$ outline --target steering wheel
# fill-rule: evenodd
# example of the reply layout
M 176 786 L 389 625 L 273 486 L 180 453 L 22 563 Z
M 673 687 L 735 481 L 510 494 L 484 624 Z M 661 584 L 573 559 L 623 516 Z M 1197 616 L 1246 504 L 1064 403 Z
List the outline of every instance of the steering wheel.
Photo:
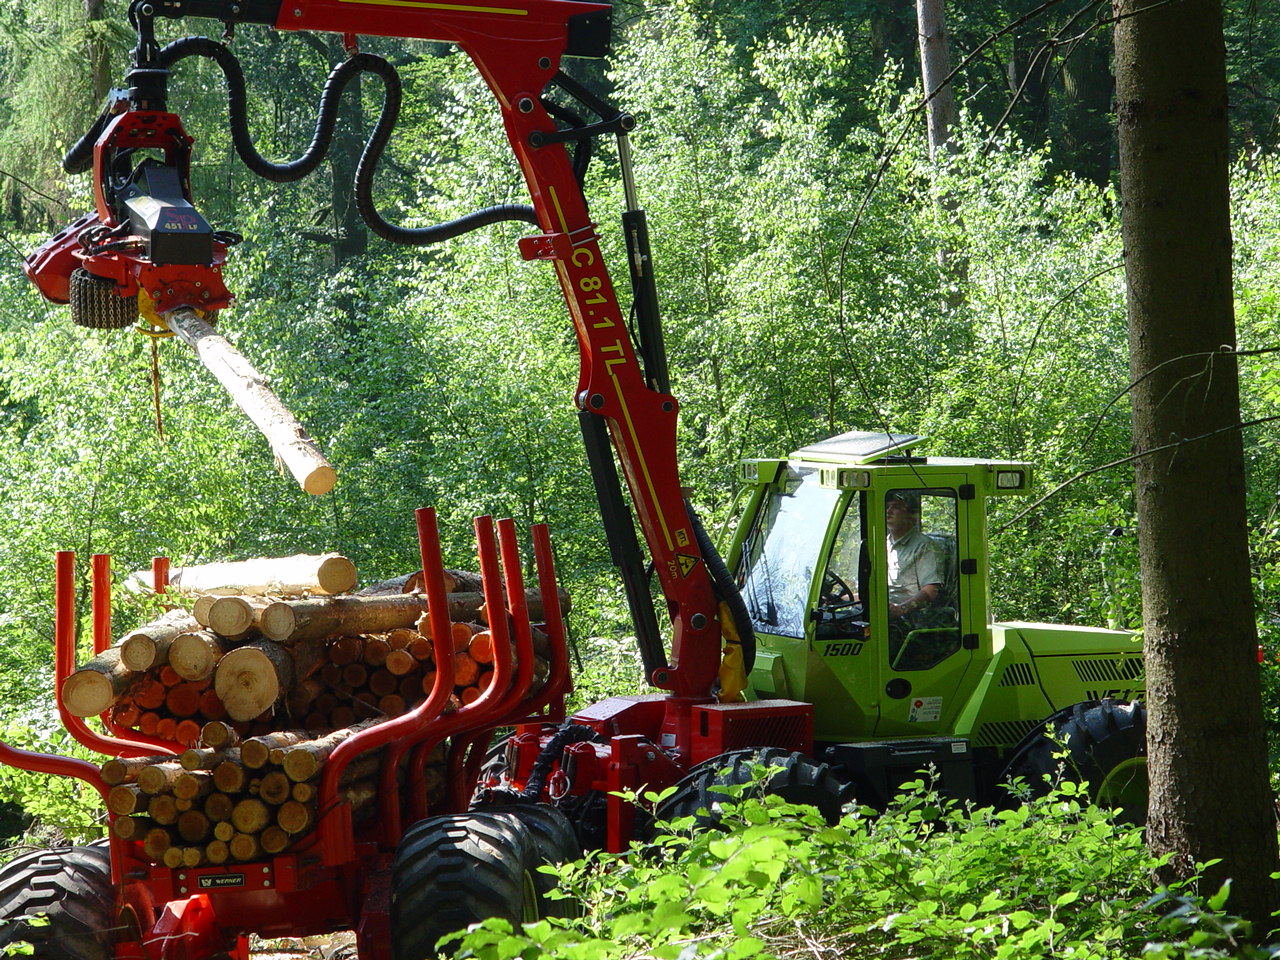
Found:
M 819 598 L 819 605 L 828 608 L 850 606 L 857 603 L 855 599 L 855 591 L 837 574 L 829 568 L 824 573 Z

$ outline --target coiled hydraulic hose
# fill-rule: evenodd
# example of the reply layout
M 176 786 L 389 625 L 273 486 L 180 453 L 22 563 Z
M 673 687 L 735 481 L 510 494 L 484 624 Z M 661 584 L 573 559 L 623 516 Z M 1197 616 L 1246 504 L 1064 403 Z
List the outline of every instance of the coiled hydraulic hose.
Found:
M 341 96 L 347 85 L 361 73 L 373 73 L 384 82 L 383 108 L 358 162 L 355 178 L 355 195 L 358 211 L 374 235 L 398 244 L 423 245 L 439 242 L 496 222 L 517 221 L 538 225 L 535 209 L 528 205 L 495 205 L 437 225 L 421 228 L 404 228 L 388 223 L 378 212 L 372 198 L 373 181 L 379 161 L 397 121 L 402 97 L 401 81 L 393 65 L 380 56 L 359 52 L 332 69 L 323 88 L 311 143 L 299 158 L 282 163 L 270 162 L 257 151 L 248 127 L 246 90 L 243 72 L 236 57 L 222 44 L 207 37 L 195 36 L 174 40 L 159 51 L 159 64 L 166 69 L 192 55 L 213 60 L 222 70 L 227 86 L 230 131 L 237 154 L 252 173 L 274 182 L 292 182 L 307 176 L 319 166 L 331 146 Z M 105 112 L 64 158 L 63 164 L 68 173 L 84 172 L 92 163 L 94 146 L 112 117 Z

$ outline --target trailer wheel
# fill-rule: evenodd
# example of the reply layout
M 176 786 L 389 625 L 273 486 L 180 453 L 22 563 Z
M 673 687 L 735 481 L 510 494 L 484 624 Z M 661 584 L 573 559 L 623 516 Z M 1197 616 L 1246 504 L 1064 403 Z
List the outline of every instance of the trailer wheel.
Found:
M 508 816 L 480 813 L 428 817 L 405 831 L 393 863 L 390 917 L 392 960 L 421 960 L 437 956 L 438 940 L 490 917 L 502 917 L 515 924 L 538 919 L 538 897 L 533 877 L 538 858 L 528 830 Z
M 1146 761 L 1146 709 L 1140 701 L 1081 701 L 1051 716 L 1044 725 L 1055 730 L 1051 738 L 1042 729 L 1029 734 L 1013 752 L 1000 781 L 1007 782 L 1020 777 L 1034 794 L 1041 795 L 1052 785 L 1067 780 L 1090 783 L 1090 797 L 1096 804 L 1115 810 L 1120 821 L 1137 825 L 1145 825 L 1148 793 Z M 1066 757 L 1059 756 L 1065 748 Z
M 550 898 L 549 893 L 557 888 L 557 880 L 536 868 L 544 864 L 556 865 L 579 859 L 583 852 L 571 823 L 563 812 L 548 803 L 519 803 L 497 805 L 483 808 L 482 812 L 504 816 L 513 819 L 525 829 L 533 843 L 536 861 L 532 877 L 538 897 L 541 916 L 571 919 L 580 916 L 579 903 L 571 898 Z
M 36 960 L 109 960 L 114 954 L 112 932 L 116 904 L 111 879 L 110 855 L 106 847 L 96 845 L 38 852 L 21 856 L 0 868 L 0 957 L 11 944 L 30 943 Z M 30 924 L 26 919 L 43 915 L 48 923 Z
M 699 828 L 715 827 L 720 819 L 719 803 L 727 798 L 723 786 L 749 784 L 753 778 L 752 766 L 762 763 L 773 771 L 758 789 L 766 795 L 777 795 L 791 803 L 812 805 L 820 811 L 830 825 L 839 821 L 843 806 L 853 799 L 853 785 L 841 780 L 833 773 L 829 764 L 819 762 L 798 752 L 793 753 L 780 748 L 735 751 L 718 756 L 695 766 L 676 786 L 675 792 L 659 804 L 655 814 L 664 821 L 693 815 Z M 761 794 L 748 791 L 743 798 Z

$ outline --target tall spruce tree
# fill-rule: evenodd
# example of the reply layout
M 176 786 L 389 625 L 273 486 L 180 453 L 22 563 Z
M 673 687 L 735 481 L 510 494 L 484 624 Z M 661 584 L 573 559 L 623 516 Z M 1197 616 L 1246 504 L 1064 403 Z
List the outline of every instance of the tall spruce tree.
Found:
M 1172 5 L 1116 0 L 1115 52 L 1132 395 L 1149 719 L 1150 809 L 1147 830 L 1152 851 L 1169 854 L 1168 879 L 1193 876 L 1199 863 L 1220 860 L 1205 873 L 1207 889 L 1232 879 L 1229 907 L 1267 930 L 1278 899 L 1270 875 L 1280 867 L 1263 729 L 1245 510 L 1245 480 L 1239 417 L 1229 213 L 1227 95 L 1222 12 L 1218 0 L 1183 0 Z

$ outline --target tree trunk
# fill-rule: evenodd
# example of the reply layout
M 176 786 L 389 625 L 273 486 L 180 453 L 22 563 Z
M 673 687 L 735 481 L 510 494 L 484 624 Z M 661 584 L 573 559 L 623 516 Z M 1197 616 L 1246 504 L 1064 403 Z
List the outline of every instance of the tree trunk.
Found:
M 357 210 L 354 193 L 355 172 L 364 146 L 364 114 L 361 96 L 361 78 L 358 74 L 348 85 L 340 103 L 338 125 L 331 154 L 331 197 L 335 238 L 332 248 L 335 269 L 351 258 L 361 256 L 367 251 L 368 241 L 365 225 Z M 347 57 L 341 46 L 340 38 L 331 38 L 328 43 L 331 58 L 336 64 Z
M 1048 79 L 1052 72 L 1048 52 L 1038 34 L 1030 33 L 1015 33 L 1012 38 L 1012 50 L 1007 66 L 1007 78 L 1011 96 L 1020 104 L 1019 115 L 1025 119 L 1020 128 L 1032 142 L 1039 142 L 1045 135 L 1048 99 Z
M 1060 131 L 1057 135 L 1071 170 L 1104 188 L 1109 183 L 1112 166 L 1113 135 L 1109 118 L 1114 87 L 1109 52 L 1104 38 L 1100 33 L 1092 33 L 1069 51 L 1062 64 L 1064 108 L 1056 125 Z
M 881 0 L 871 6 L 868 15 L 872 62 L 877 73 L 881 71 L 888 60 L 902 62 L 909 73 L 913 59 L 913 29 L 915 17 L 910 0 Z M 909 78 L 903 77 L 909 83 Z
M 938 152 L 945 148 L 956 118 L 956 108 L 952 86 L 947 80 L 951 69 L 949 56 L 943 0 L 917 0 L 917 11 L 921 67 L 924 93 L 927 98 L 928 135 L 930 158 L 936 160 Z
M 937 170 L 946 157 L 947 147 L 956 118 L 956 108 L 952 84 L 947 80 L 951 71 L 943 0 L 917 0 L 917 12 L 922 80 L 926 102 L 929 155 Z M 944 287 L 942 306 L 945 311 L 953 310 L 964 304 L 964 288 L 967 284 L 967 260 L 947 243 L 938 249 L 936 256 Z M 938 204 L 947 220 L 958 220 L 956 200 L 940 190 L 934 184 Z
M 1116 5 L 1115 54 L 1131 366 L 1134 445 L 1139 458 L 1135 471 L 1146 650 L 1150 793 L 1147 839 L 1153 853 L 1168 854 L 1167 881 L 1192 875 L 1198 862 L 1222 860 L 1206 871 L 1205 892 L 1213 892 L 1226 877 L 1233 880 L 1228 909 L 1253 920 L 1259 933 L 1270 930 L 1278 896 L 1269 875 L 1279 867 L 1264 734 L 1248 550 L 1236 361 L 1228 349 L 1235 344 L 1229 215 L 1227 104 L 1223 26 L 1219 2 L 1204 0 L 1146 6 L 1142 0 L 1121 0 Z
M 106 32 L 103 28 L 104 20 L 105 0 L 83 0 L 83 10 L 86 22 L 87 50 L 94 101 L 99 104 L 104 100 L 111 87 L 112 77 L 109 46 L 106 39 Z

